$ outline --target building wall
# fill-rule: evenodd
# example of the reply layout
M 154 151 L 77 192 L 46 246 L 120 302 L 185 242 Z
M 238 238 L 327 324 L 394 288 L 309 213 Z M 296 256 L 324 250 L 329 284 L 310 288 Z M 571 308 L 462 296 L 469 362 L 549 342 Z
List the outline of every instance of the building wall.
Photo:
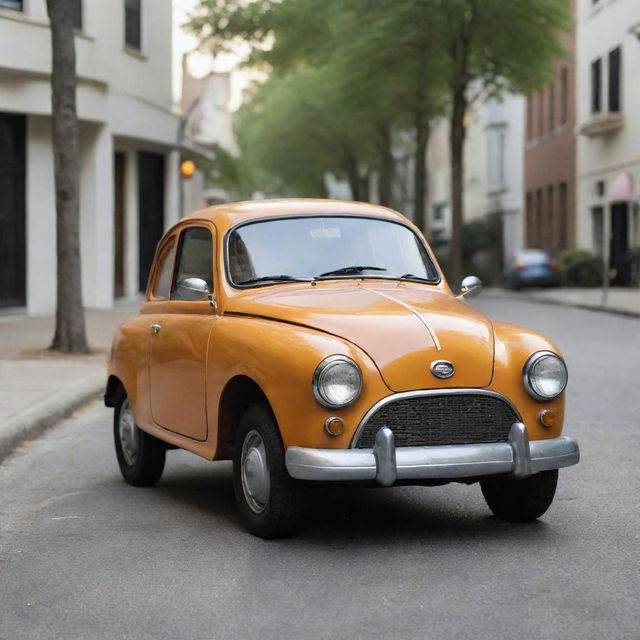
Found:
M 573 61 L 575 37 L 572 33 L 562 35 L 562 42 L 568 56 L 556 65 L 553 81 L 543 89 L 536 92 L 527 99 L 526 112 L 526 138 L 524 160 L 524 194 L 525 201 L 524 246 L 555 251 L 572 248 L 576 243 L 575 218 L 575 182 L 576 142 L 574 130 L 575 122 L 575 66 Z
M 179 218 L 178 206 L 179 154 L 176 149 L 180 119 L 172 100 L 172 5 L 171 0 L 142 0 L 141 49 L 135 50 L 125 44 L 124 0 L 97 1 L 83 0 L 82 5 L 82 29 L 76 33 L 77 104 L 80 127 L 81 174 L 80 179 L 80 223 L 84 302 L 87 307 L 109 308 L 114 302 L 114 191 L 113 165 L 115 150 L 125 150 L 128 155 L 126 182 L 125 291 L 129 297 L 138 293 L 137 221 L 138 209 L 137 152 L 151 151 L 165 155 L 165 228 Z M 26 295 L 28 313 L 47 314 L 55 310 L 55 204 L 51 139 L 51 104 L 50 85 L 51 51 L 50 33 L 45 0 L 25 0 L 23 12 L 0 8 L 0 112 L 27 114 L 26 193 L 26 225 L 27 233 L 26 268 L 27 276 Z
M 578 0 L 577 5 L 577 113 L 578 146 L 577 185 L 578 218 L 577 245 L 598 254 L 605 248 L 603 237 L 611 239 L 614 232 L 609 225 L 603 229 L 602 225 L 610 214 L 612 205 L 623 204 L 628 206 L 628 247 L 640 247 L 640 233 L 638 221 L 638 204 L 640 177 L 640 85 L 638 73 L 640 66 L 640 3 L 636 0 Z M 621 64 L 620 111 L 610 109 L 608 91 L 610 83 L 609 53 L 619 46 L 621 53 Z M 602 59 L 602 92 L 600 113 L 594 113 L 592 106 L 592 62 L 598 58 Z M 621 178 L 630 181 L 631 191 L 626 199 L 618 200 L 619 194 L 611 192 L 615 182 Z

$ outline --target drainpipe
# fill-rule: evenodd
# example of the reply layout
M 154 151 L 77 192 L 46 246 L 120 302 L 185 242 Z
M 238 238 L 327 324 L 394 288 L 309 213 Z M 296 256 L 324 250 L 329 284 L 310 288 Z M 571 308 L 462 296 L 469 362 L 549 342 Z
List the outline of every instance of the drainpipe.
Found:
M 603 212 L 603 225 L 602 240 L 603 244 L 602 251 L 603 266 L 602 283 L 602 306 L 603 308 L 607 306 L 610 283 L 609 273 L 610 269 L 610 253 L 611 231 L 611 203 L 607 203 Z

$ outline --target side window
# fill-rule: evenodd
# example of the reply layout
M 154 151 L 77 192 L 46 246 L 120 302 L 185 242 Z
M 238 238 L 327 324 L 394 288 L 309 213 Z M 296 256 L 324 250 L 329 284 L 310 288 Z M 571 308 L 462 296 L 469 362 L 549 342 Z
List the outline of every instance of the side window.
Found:
M 171 294 L 171 300 L 194 300 L 187 295 L 180 285 L 188 278 L 196 278 L 205 281 L 209 293 L 213 293 L 213 239 L 210 231 L 203 227 L 189 227 L 181 233 L 176 269 Z
M 158 275 L 155 281 L 152 293 L 154 298 L 167 298 L 170 290 L 172 276 L 174 263 L 175 251 L 175 241 L 172 241 L 169 247 L 165 250 L 163 255 L 160 259 L 160 263 L 158 271 L 157 270 Z

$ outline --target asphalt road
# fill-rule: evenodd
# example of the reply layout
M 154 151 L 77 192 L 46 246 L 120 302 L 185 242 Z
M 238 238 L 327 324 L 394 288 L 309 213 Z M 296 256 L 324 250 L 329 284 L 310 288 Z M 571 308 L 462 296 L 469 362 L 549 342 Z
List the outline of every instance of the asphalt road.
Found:
M 164 477 L 155 489 L 135 489 L 121 481 L 113 452 L 110 411 L 94 404 L 27 445 L 0 466 L 0 636 L 3 640 L 51 638 L 190 638 L 374 638 L 537 639 L 640 639 L 640 471 L 638 467 L 640 416 L 640 320 L 530 303 L 480 299 L 476 304 L 494 318 L 524 324 L 544 332 L 563 348 L 571 371 L 567 431 L 580 440 L 583 458 L 579 466 L 562 472 L 555 502 L 541 521 L 527 525 L 504 524 L 490 515 L 477 486 L 450 485 L 438 488 L 318 490 L 311 495 L 307 529 L 296 538 L 269 542 L 254 538 L 240 529 L 233 504 L 230 463 L 209 463 L 183 451 L 170 451 Z

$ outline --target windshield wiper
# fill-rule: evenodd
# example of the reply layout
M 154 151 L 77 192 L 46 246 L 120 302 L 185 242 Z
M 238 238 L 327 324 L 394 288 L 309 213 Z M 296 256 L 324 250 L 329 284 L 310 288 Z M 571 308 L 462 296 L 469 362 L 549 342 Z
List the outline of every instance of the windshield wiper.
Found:
M 237 283 L 239 285 L 244 285 L 270 281 L 275 282 L 286 282 L 295 281 L 304 282 L 308 282 L 311 280 L 308 278 L 296 277 L 284 274 L 280 274 L 276 275 L 270 275 L 248 279 Z
M 375 271 L 386 271 L 388 269 L 374 266 L 361 265 L 363 266 L 350 266 L 341 268 L 323 273 L 316 277 L 316 279 L 331 276 L 335 276 L 355 274 L 359 274 L 363 272 L 368 270 Z
M 421 277 L 411 273 L 409 273 L 399 276 L 399 279 L 404 280 L 414 280 L 424 282 L 429 282 L 428 278 Z

